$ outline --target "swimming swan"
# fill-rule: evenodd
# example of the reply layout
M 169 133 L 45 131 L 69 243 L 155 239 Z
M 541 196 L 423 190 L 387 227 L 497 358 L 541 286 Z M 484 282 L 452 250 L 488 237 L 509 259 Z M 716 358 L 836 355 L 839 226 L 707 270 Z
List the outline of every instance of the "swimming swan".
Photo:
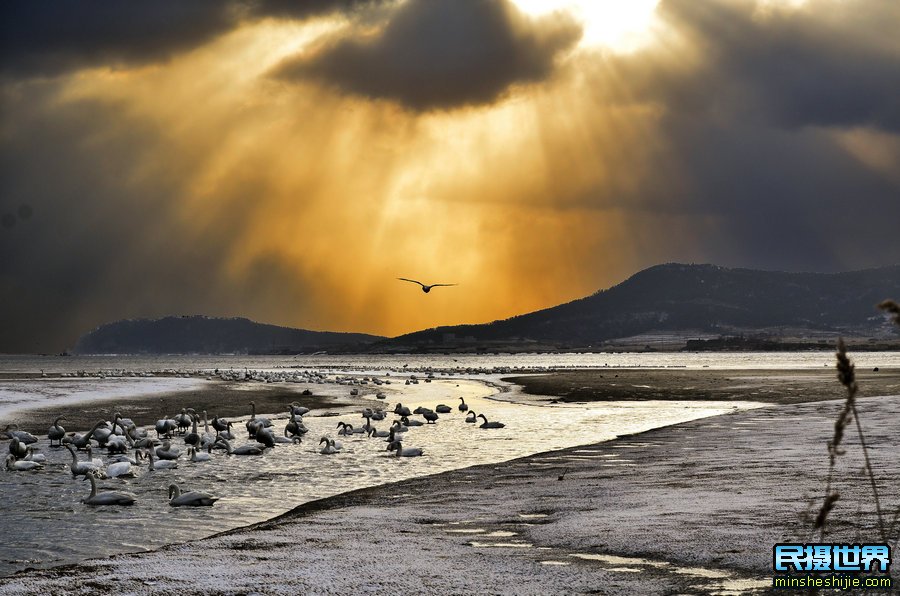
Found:
M 484 419 L 484 422 L 478 427 L 485 429 L 495 429 L 504 428 L 505 424 L 498 422 L 489 422 L 485 415 L 481 414 L 477 416 Z
M 86 475 L 90 472 L 99 470 L 99 466 L 93 461 L 85 462 L 78 461 L 75 449 L 73 448 L 71 444 L 66 444 L 65 447 L 70 451 L 72 458 L 72 462 L 70 465 L 70 469 L 74 478 L 75 477 L 81 475 Z
M 423 449 L 419 448 L 402 448 L 402 441 L 395 441 L 388 446 L 388 450 L 394 450 L 396 457 L 415 457 L 423 455 Z
M 210 445 L 205 452 L 200 452 L 196 449 L 192 447 L 188 447 L 188 454 L 190 457 L 190 461 L 197 463 L 211 461 L 211 452 L 212 446 Z
M 22 442 L 15 436 L 13 436 L 10 441 L 8 448 L 10 454 L 17 460 L 23 458 L 27 455 L 27 448 L 26 444 Z
M 212 506 L 219 498 L 204 492 L 192 491 L 181 493 L 177 484 L 169 484 L 168 491 L 170 500 L 169 505 L 174 507 L 185 506 Z
M 324 441 L 325 445 L 322 449 L 320 449 L 319 453 L 325 455 L 337 454 L 340 450 L 336 446 L 335 441 L 326 437 L 322 437 L 320 441 L 320 446 Z
M 225 448 L 228 455 L 262 455 L 265 449 L 264 445 L 258 444 L 245 444 L 233 449 L 230 443 L 224 439 L 220 439 L 217 443 Z
M 256 405 L 254 401 L 250 401 L 250 405 L 252 410 L 251 417 L 245 424 L 248 432 L 249 438 L 254 438 L 258 430 L 272 426 L 272 424 L 270 420 L 266 418 L 257 418 L 256 413 Z
M 106 470 L 106 476 L 109 478 L 115 478 L 119 477 L 123 478 L 134 477 L 135 474 L 132 468 L 132 464 L 128 461 L 121 461 L 109 465 Z
M 146 452 L 150 460 L 149 467 L 150 471 L 175 469 L 179 466 L 176 460 L 161 460 L 157 461 L 153 450 L 151 449 Z
M 89 473 L 85 475 L 85 480 L 89 480 L 91 484 L 91 492 L 89 496 L 82 500 L 84 504 L 92 506 L 121 505 L 126 506 L 131 505 L 136 501 L 137 497 L 130 493 L 110 491 L 106 491 L 98 493 L 95 478 L 95 473 Z
M 7 456 L 5 464 L 8 471 L 33 471 L 42 468 L 42 464 L 34 461 L 16 461 L 15 457 L 11 454 Z
M 163 444 L 155 449 L 155 454 L 159 460 L 177 460 L 181 455 L 180 450 L 172 449 L 170 441 L 163 441 Z

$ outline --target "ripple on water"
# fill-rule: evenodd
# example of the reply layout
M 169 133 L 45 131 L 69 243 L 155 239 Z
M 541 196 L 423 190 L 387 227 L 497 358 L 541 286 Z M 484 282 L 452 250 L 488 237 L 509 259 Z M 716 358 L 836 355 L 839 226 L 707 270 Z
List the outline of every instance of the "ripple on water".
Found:
M 479 548 L 532 548 L 535 546 L 529 543 L 509 542 L 500 542 L 492 543 L 472 541 L 468 543 L 471 546 Z

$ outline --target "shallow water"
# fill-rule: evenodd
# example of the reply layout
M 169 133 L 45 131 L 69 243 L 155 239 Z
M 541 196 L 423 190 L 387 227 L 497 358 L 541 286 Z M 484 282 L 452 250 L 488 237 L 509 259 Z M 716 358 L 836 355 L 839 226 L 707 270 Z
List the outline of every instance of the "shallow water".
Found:
M 139 496 L 133 507 L 87 507 L 79 501 L 89 493 L 89 483 L 73 479 L 67 467 L 72 458 L 66 449 L 49 449 L 44 439 L 37 446 L 51 461 L 39 472 L 0 473 L 3 501 L 0 524 L 7 539 L 0 543 L 0 576 L 28 567 L 42 567 L 118 553 L 144 550 L 202 537 L 273 517 L 305 502 L 351 490 L 474 465 L 503 461 L 530 454 L 611 439 L 616 436 L 730 411 L 735 403 L 640 402 L 545 406 L 509 401 L 510 393 L 501 401 L 489 398 L 497 390 L 475 380 L 439 379 L 429 383 L 383 387 L 390 395 L 386 401 L 371 399 L 373 406 L 393 407 L 398 400 L 411 407 L 445 403 L 455 408 L 452 414 L 442 415 L 437 424 L 411 428 L 404 438 L 404 447 L 424 447 L 425 457 L 399 459 L 388 455 L 384 439 L 336 436 L 337 421 L 364 424 L 359 412 L 346 410 L 340 417 L 304 417 L 310 431 L 302 445 L 281 445 L 259 457 L 228 456 L 215 451 L 211 463 L 180 462 L 177 470 L 150 472 L 144 469 L 136 479 L 100 481 L 101 489 L 126 490 Z M 167 486 L 174 482 L 186 490 L 204 490 L 222 498 L 213 508 L 171 508 L 166 499 Z M 474 410 L 507 425 L 504 429 L 482 429 L 467 423 L 455 407 L 462 395 Z M 343 452 L 329 456 L 318 454 L 318 439 L 327 433 L 344 444 Z M 288 418 L 284 412 L 274 421 L 276 434 L 281 432 Z M 374 425 L 386 430 L 393 415 Z M 546 473 L 556 475 L 561 471 L 551 465 Z M 247 442 L 246 435 L 238 435 L 237 445 Z M 634 465 L 612 459 L 610 465 Z M 344 396 L 346 387 L 332 386 Z M 173 444 L 183 447 L 180 437 Z M 302 383 L 291 387 L 302 391 Z

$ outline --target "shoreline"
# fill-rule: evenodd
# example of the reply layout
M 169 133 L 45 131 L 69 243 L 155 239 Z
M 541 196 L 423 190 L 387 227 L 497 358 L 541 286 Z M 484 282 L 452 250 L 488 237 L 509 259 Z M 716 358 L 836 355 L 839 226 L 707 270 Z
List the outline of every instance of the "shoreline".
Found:
M 487 464 L 355 490 L 308 502 L 271 519 L 185 543 L 167 545 L 152 551 L 93 560 L 36 571 L 22 571 L 0 579 L 0 594 L 20 594 L 36 588 L 54 594 L 75 594 L 79 585 L 90 585 L 92 574 L 121 568 L 134 572 L 148 558 L 178 567 L 176 559 L 185 554 L 199 566 L 213 558 L 203 552 L 209 546 L 224 556 L 257 557 L 261 561 L 278 561 L 265 553 L 273 548 L 260 535 L 294 536 L 312 518 L 318 531 L 330 535 L 332 524 L 352 525 L 354 520 L 368 527 L 367 539 L 381 545 L 402 533 L 404 541 L 413 534 L 431 544 L 437 539 L 442 550 L 452 538 L 451 550 L 496 578 L 498 569 L 527 567 L 530 573 L 556 578 L 564 586 L 604 585 L 609 593 L 633 593 L 637 584 L 641 592 L 654 593 L 664 584 L 677 579 L 685 590 L 701 589 L 696 582 L 717 586 L 730 582 L 753 582 L 752 574 L 763 571 L 759 563 L 747 564 L 738 556 L 684 558 L 693 542 L 676 541 L 667 548 L 627 547 L 623 539 L 629 535 L 658 535 L 658 531 L 624 532 L 610 521 L 597 533 L 604 541 L 587 540 L 561 512 L 579 512 L 579 526 L 596 528 L 596 520 L 584 519 L 586 507 L 604 517 L 612 515 L 608 503 L 596 503 L 596 498 L 611 498 L 602 491 L 603 480 L 616 484 L 639 481 L 640 490 L 624 491 L 639 505 L 645 519 L 653 519 L 667 509 L 656 502 L 639 504 L 660 488 L 652 486 L 653 478 L 689 469 L 690 453 L 705 449 L 681 444 L 687 461 L 670 462 L 666 473 L 650 473 L 642 468 L 661 466 L 652 461 L 660 447 L 668 454 L 665 442 L 683 442 L 685 433 L 721 439 L 723 422 L 742 432 L 741 424 L 752 426 L 745 418 L 757 418 L 784 425 L 786 411 L 802 417 L 811 411 L 819 411 L 818 428 L 829 431 L 834 418 L 821 410 L 836 410 L 834 402 L 821 401 L 793 406 L 789 405 L 725 414 L 659 428 L 605 442 L 540 453 L 496 464 Z M 312 565 L 342 589 L 351 589 L 334 578 L 333 565 L 350 570 L 353 566 L 278 548 L 279 557 L 293 566 Z M 176 589 L 175 575 L 156 584 L 131 585 L 128 589 L 138 594 L 157 594 Z M 338 530 L 332 541 L 345 544 L 332 554 L 353 559 L 359 565 L 372 566 L 359 560 L 344 530 Z M 887 403 L 896 415 L 900 410 L 900 399 L 893 397 L 863 399 L 862 411 Z M 568 496 L 555 489 L 586 484 L 602 495 Z M 526 511 L 498 512 L 537 487 L 542 496 L 528 495 Z M 467 493 L 477 493 L 481 500 L 468 512 L 453 501 Z M 453 582 L 446 570 L 437 574 L 459 590 L 483 594 L 476 584 Z M 545 553 L 542 548 L 552 549 L 554 560 L 533 561 L 534 557 L 511 561 L 519 553 Z M 471 546 L 475 538 L 502 539 L 508 546 Z M 312 592 L 322 589 L 319 576 L 309 576 L 301 587 Z M 392 530 L 377 526 L 373 521 L 392 521 L 396 512 L 401 526 Z M 810 463 L 825 465 L 824 451 L 819 444 Z M 376 580 L 377 593 L 388 593 L 388 577 Z M 316 545 L 323 541 L 319 533 L 297 535 Z M 444 593 L 427 583 L 415 587 L 425 593 Z M 375 560 L 390 566 L 383 554 L 363 549 Z M 616 517 L 634 523 L 634 516 L 618 510 Z M 718 523 L 701 531 L 714 536 L 720 530 Z M 553 511 L 534 502 L 563 503 Z M 245 593 L 239 584 L 219 594 Z M 683 571 L 699 564 L 705 576 Z M 423 503 L 444 508 L 439 512 L 422 510 Z M 210 593 L 208 588 L 190 592 L 179 586 L 181 594 Z M 662 484 L 683 490 L 690 488 L 667 480 Z M 63 583 L 74 574 L 74 586 L 68 592 Z M 571 556 L 578 553 L 603 559 L 587 560 Z M 609 589 L 608 580 L 621 583 L 621 589 Z M 762 553 L 770 564 L 771 544 Z M 267 594 L 296 593 L 262 589 Z M 216 564 L 217 573 L 228 575 L 227 570 Z M 617 568 L 639 569 L 642 573 L 621 571 Z M 650 563 L 642 564 L 637 559 L 650 556 Z M 556 551 L 571 549 L 561 559 Z M 716 470 L 716 478 L 729 467 Z M 397 509 L 412 508 L 414 514 Z M 777 458 L 768 463 L 777 468 Z M 417 536 L 427 530 L 432 536 Z M 518 515 L 548 516 L 522 518 Z M 786 435 L 793 438 L 793 426 Z
M 230 382 L 215 380 L 203 381 L 204 385 L 197 388 L 149 395 L 135 394 L 117 398 L 87 399 L 76 403 L 16 410 L 2 420 L 2 424 L 18 424 L 21 429 L 43 437 L 57 416 L 65 415 L 66 419 L 63 425 L 69 430 L 80 432 L 87 430 L 98 420 L 112 420 L 115 412 L 120 412 L 140 426 L 153 426 L 158 419 L 177 414 L 185 407 L 192 407 L 200 416 L 206 409 L 209 421 L 215 416 L 237 419 L 250 416 L 249 401 L 255 401 L 259 415 L 286 416 L 289 403 L 296 401 L 313 410 L 343 409 L 364 403 L 360 399 L 349 396 L 338 395 L 334 388 L 344 386 L 326 385 L 331 390 L 323 390 L 322 386 Z M 310 395 L 303 395 L 302 390 L 309 388 L 314 392 Z
M 80 588 L 116 576 L 118 588 L 136 594 L 211 593 L 208 579 L 186 589 L 180 577 L 199 565 L 220 589 L 213 594 L 325 592 L 352 589 L 356 569 L 365 569 L 373 593 L 390 593 L 403 570 L 431 565 L 430 574 L 413 581 L 406 570 L 406 588 L 418 593 L 499 593 L 514 588 L 521 573 L 543 582 L 537 590 L 519 585 L 518 592 L 527 594 L 569 589 L 569 593 L 588 593 L 592 586 L 610 594 L 663 594 L 675 589 L 699 593 L 735 593 L 764 587 L 761 582 L 771 575 L 771 546 L 776 542 L 802 538 L 803 524 L 795 520 L 805 507 L 803 493 L 819 490 L 828 459 L 823 449 L 806 449 L 828 437 L 839 402 L 817 402 L 725 414 L 647 431 L 606 442 L 535 454 L 498 464 L 488 464 L 356 490 L 305 503 L 275 518 L 187 543 L 168 545 L 154 551 L 118 556 L 0 578 L 0 594 L 24 594 L 30 590 L 58 594 L 76 594 Z M 783 438 L 796 438 L 796 420 L 805 419 L 816 434 L 793 446 L 793 451 L 808 452 L 803 472 L 784 468 L 777 458 L 765 457 L 785 448 Z M 861 399 L 861 415 L 873 440 L 882 441 L 889 425 L 874 425 L 876 408 L 900 414 L 900 396 Z M 842 521 L 849 512 L 839 507 L 833 514 L 835 539 L 853 529 Z M 401 544 L 407 553 L 416 548 L 416 560 L 395 560 L 389 546 Z M 659 458 L 678 444 L 686 451 L 682 458 Z M 897 487 L 887 487 L 883 499 L 897 502 Z M 843 487 L 848 502 L 866 491 Z M 741 436 L 724 448 L 717 441 L 732 433 Z M 856 466 L 855 456 L 848 453 L 842 469 Z M 291 578 L 290 586 L 271 585 L 277 577 Z M 492 584 L 471 581 L 476 573 L 490 578 Z M 885 453 L 879 454 L 882 468 L 890 465 Z M 696 481 L 716 477 L 714 486 Z M 365 544 L 356 536 L 365 527 Z M 769 462 L 765 473 L 756 466 Z M 743 452 L 743 462 L 731 459 Z M 754 455 L 752 445 L 764 450 Z

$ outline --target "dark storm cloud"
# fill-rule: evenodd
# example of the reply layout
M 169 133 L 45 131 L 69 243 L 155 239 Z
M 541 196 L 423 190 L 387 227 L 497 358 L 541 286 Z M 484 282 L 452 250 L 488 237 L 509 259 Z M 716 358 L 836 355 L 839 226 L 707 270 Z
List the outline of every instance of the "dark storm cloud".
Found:
M 691 76 L 668 82 L 665 77 L 653 77 L 648 83 L 652 90 L 677 103 L 686 100 L 703 109 L 723 108 L 770 120 L 774 124 L 787 127 L 818 126 L 867 126 L 900 131 L 900 46 L 895 35 L 900 22 L 900 3 L 890 0 L 873 0 L 862 3 L 836 0 L 814 0 L 798 10 L 772 8 L 767 11 L 751 0 L 697 2 L 693 0 L 663 0 L 659 8 L 660 15 L 696 45 L 705 64 Z
M 392 4 L 398 0 L 245 0 L 244 4 L 254 15 L 303 20 L 312 16 L 337 12 L 353 13 L 354 11 L 363 10 L 375 6 Z
M 625 93 L 612 101 L 650 101 L 664 108 L 658 132 L 669 148 L 634 194 L 620 200 L 634 208 L 659 209 L 717 221 L 718 235 L 701 239 L 712 261 L 764 268 L 830 270 L 894 263 L 900 253 L 900 235 L 895 233 L 900 211 L 898 180 L 862 161 L 839 142 L 840 135 L 856 127 L 895 135 L 900 129 L 900 49 L 893 32 L 900 26 L 900 3 L 876 1 L 862 3 L 813 0 L 799 10 L 763 9 L 758 3 L 745 0 L 663 0 L 658 13 L 697 51 L 696 56 L 673 53 L 671 46 L 653 47 L 631 56 L 610 59 L 617 80 L 627 81 Z M 663 176 L 672 171 L 679 183 Z
M 368 6 L 384 4 L 387 0 L 157 0 L 142 2 L 119 0 L 7 0 L 0 4 L 0 72 L 13 76 L 50 75 L 85 66 L 117 66 L 158 62 L 198 46 L 237 27 L 243 21 L 268 17 L 300 20 L 337 11 L 353 12 Z
M 383 30 L 372 38 L 340 38 L 321 48 L 311 56 L 302 56 L 286 62 L 278 70 L 279 76 L 290 79 L 314 78 L 352 94 L 393 100 L 415 110 L 449 108 L 462 105 L 488 103 L 500 96 L 513 84 L 541 81 L 551 76 L 558 54 L 574 45 L 580 37 L 582 29 L 572 21 L 556 15 L 533 23 L 504 0 L 411 0 L 399 7 Z
M 126 63 L 155 61 L 165 59 L 179 51 L 193 47 L 211 38 L 234 24 L 233 6 L 214 0 L 155 0 L 151 2 L 131 2 L 120 0 L 41 0 L 11 0 L 0 5 L 0 37 L 3 70 L 17 74 L 30 73 L 52 74 L 79 66 L 106 64 L 114 66 Z

